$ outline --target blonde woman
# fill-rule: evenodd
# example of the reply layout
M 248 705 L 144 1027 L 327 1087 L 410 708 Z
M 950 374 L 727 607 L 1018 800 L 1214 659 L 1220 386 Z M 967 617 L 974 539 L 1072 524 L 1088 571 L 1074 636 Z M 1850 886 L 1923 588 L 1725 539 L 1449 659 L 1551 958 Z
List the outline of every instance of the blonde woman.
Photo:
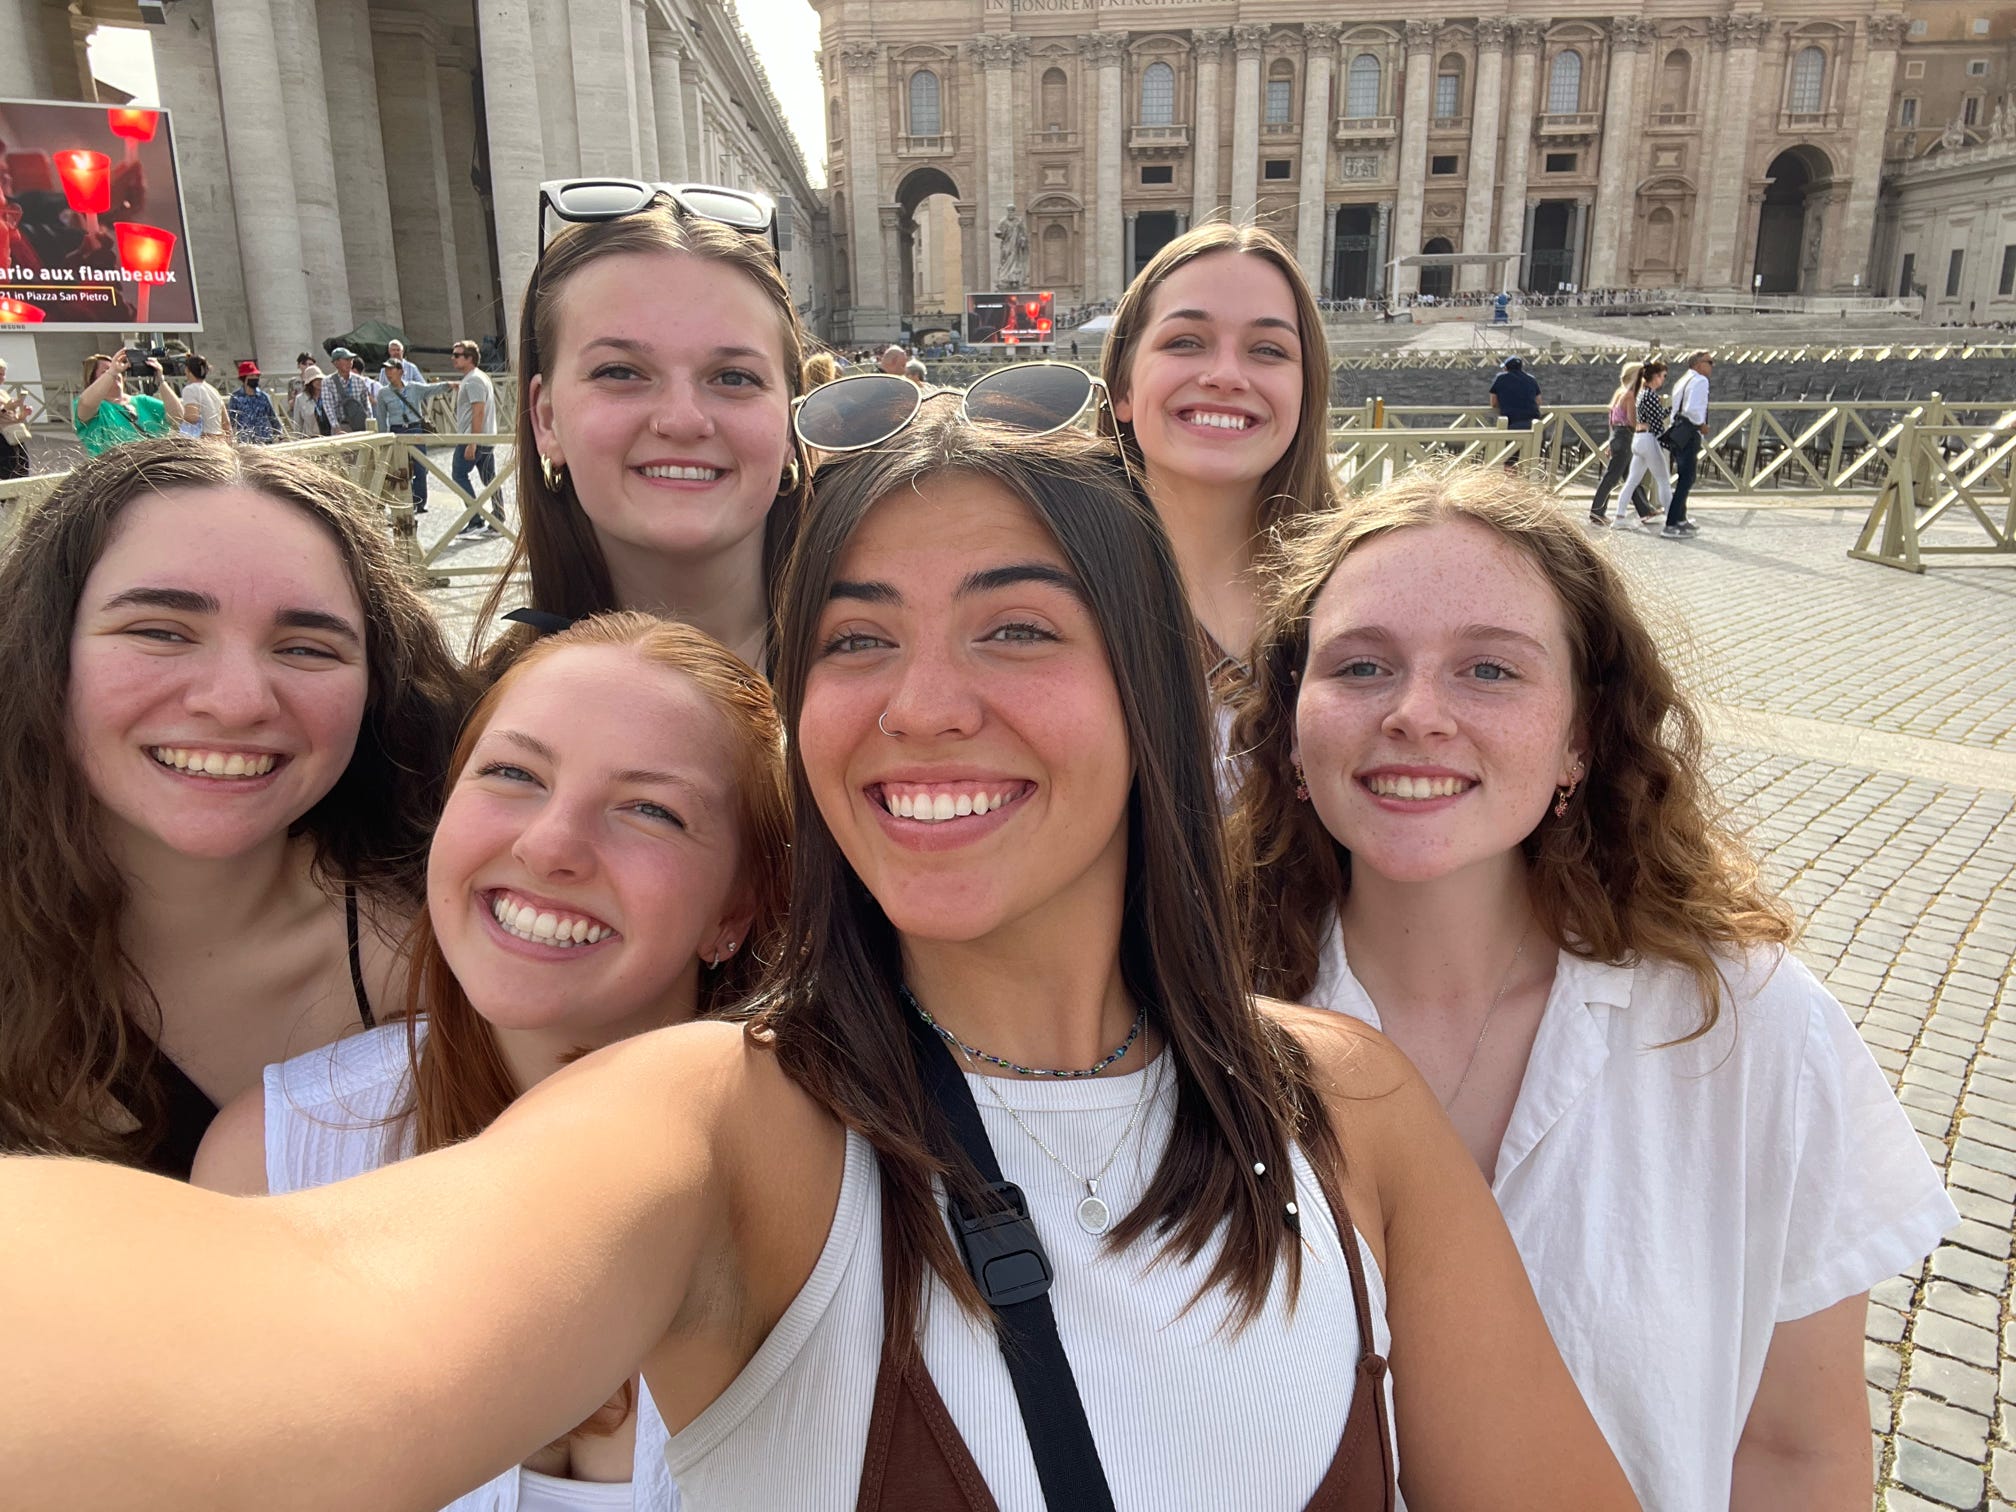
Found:
M 1633 453 L 1635 391 L 1639 386 L 1644 363 L 1633 361 L 1625 364 L 1620 371 L 1620 380 L 1609 401 L 1607 418 L 1609 426 L 1608 461 L 1591 506 L 1590 525 L 1607 528 L 1609 521 L 1606 508 L 1610 495 L 1629 470 Z M 1653 518 L 1653 511 L 1639 506 L 1637 510 L 1640 521 Z M 1634 502 L 1634 494 L 1627 492 L 1620 503 L 1620 523 L 1623 519 L 1622 504 Z
M 1633 428 L 1630 466 L 1621 489 L 1621 499 L 1631 501 L 1642 481 L 1650 480 L 1657 499 L 1658 515 L 1662 517 L 1671 503 L 1672 490 L 1661 440 L 1667 426 L 1666 411 L 1659 392 L 1665 381 L 1668 365 L 1656 358 L 1646 361 L 1629 393 Z M 1620 508 L 1618 524 L 1624 522 Z

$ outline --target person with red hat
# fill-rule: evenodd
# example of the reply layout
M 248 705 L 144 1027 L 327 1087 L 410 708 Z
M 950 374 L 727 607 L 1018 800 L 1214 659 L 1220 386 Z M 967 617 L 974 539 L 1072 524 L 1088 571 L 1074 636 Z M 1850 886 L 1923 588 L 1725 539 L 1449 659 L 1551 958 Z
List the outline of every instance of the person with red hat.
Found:
M 241 387 L 225 401 L 230 423 L 237 439 L 243 442 L 266 444 L 281 440 L 282 430 L 280 420 L 270 396 L 261 390 L 261 371 L 255 361 L 246 358 L 236 365 Z

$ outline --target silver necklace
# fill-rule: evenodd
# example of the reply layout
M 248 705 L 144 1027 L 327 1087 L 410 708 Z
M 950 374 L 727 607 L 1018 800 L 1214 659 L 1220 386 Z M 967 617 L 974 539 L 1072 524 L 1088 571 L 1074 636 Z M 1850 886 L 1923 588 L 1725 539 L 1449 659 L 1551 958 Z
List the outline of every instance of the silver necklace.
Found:
M 1076 1221 L 1083 1230 L 1094 1236 L 1102 1235 L 1111 1227 L 1112 1216 L 1108 1204 L 1098 1194 L 1099 1183 L 1107 1174 L 1136 1127 L 1147 1101 L 1147 1085 L 1156 1072 L 1152 1064 L 1139 1073 L 1141 1080 L 1134 1109 L 1114 1148 L 1095 1173 L 1088 1176 L 1078 1171 L 1053 1151 L 1008 1102 L 994 1089 L 991 1078 L 975 1071 L 991 1099 L 1006 1113 L 1045 1156 L 1087 1189 L 1075 1210 Z M 973 1059 L 967 1058 L 970 1069 Z
M 1531 927 L 1530 919 L 1521 936 L 1513 958 L 1501 981 L 1484 1018 L 1455 1088 L 1442 1104 L 1445 1112 L 1450 1111 L 1464 1089 L 1482 1044 L 1498 1008 L 1509 987 L 1513 976 L 1525 950 Z

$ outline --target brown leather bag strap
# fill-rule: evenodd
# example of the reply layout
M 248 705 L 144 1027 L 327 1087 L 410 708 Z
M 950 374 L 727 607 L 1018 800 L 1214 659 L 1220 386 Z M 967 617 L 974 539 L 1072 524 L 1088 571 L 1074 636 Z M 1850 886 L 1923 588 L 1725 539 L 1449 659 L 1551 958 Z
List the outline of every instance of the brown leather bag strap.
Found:
M 1392 1512 L 1398 1502 L 1394 1445 L 1385 1388 L 1388 1361 L 1377 1352 L 1371 1304 L 1356 1228 L 1341 1192 L 1327 1194 L 1348 1271 L 1360 1342 L 1360 1353 L 1355 1365 L 1352 1404 L 1336 1460 L 1309 1512 L 1328 1507 L 1324 1494 L 1336 1495 L 1336 1508 L 1362 1512 L 1376 1505 L 1383 1512 Z

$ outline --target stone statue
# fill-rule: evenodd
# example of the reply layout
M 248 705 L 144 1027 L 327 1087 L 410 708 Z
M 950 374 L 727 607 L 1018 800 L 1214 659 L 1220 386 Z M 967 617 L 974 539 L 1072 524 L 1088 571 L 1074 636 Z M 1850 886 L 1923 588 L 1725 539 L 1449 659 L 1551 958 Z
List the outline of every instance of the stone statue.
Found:
M 2009 140 L 2016 123 L 2012 123 L 2008 98 L 2006 97 L 1999 103 L 1990 125 L 1988 134 L 1991 141 L 2000 142 Z
M 1000 245 L 996 268 L 996 288 L 1008 291 L 1023 289 L 1027 285 L 1029 270 L 1029 241 L 1027 224 L 1012 202 L 1006 210 L 994 234 Z
M 1947 150 L 1953 150 L 1965 146 L 1965 132 L 1957 117 L 1948 122 L 1938 141 L 1938 147 Z

